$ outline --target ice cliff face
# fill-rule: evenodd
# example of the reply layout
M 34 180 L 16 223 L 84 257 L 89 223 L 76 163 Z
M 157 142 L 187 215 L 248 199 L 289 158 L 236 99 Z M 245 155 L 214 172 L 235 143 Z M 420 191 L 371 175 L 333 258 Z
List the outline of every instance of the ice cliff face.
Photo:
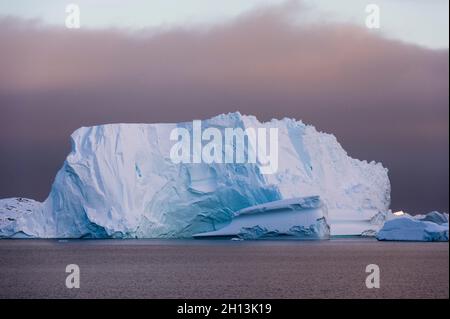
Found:
M 349 157 L 333 135 L 318 132 L 315 128 L 292 119 L 274 120 L 261 124 L 255 117 L 232 113 L 218 116 L 201 122 L 204 128 L 213 127 L 222 131 L 226 128 L 278 128 L 278 171 L 273 174 L 261 174 L 261 163 L 196 164 L 182 163 L 174 164 L 170 157 L 170 150 L 174 143 L 170 139 L 171 130 L 180 126 L 192 132 L 192 123 L 170 124 L 113 124 L 80 128 L 71 135 L 72 150 L 57 175 L 48 198 L 44 203 L 32 202 L 29 206 L 17 205 L 17 199 L 0 200 L 0 236 L 65 237 L 134 237 L 143 238 L 166 237 L 189 237 L 197 233 L 214 231 L 231 222 L 234 212 L 248 207 L 279 200 L 317 195 L 328 209 L 328 220 L 332 235 L 334 224 L 339 234 L 360 234 L 367 231 L 377 231 L 381 224 L 376 217 L 388 210 L 390 201 L 390 185 L 386 169 L 379 163 L 360 161 Z M 19 207 L 13 212 L 4 208 L 11 205 Z

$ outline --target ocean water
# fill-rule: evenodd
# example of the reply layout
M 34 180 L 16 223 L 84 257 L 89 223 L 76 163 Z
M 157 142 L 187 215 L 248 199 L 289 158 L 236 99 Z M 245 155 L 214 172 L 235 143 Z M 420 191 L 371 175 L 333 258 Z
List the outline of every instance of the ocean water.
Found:
M 176 240 L 0 240 L 0 298 L 449 298 L 449 243 L 389 242 L 379 242 L 373 239 L 342 238 L 325 241 L 283 241 Z M 70 289 L 66 288 L 66 268 L 67 264 L 77 264 L 80 270 L 80 289 Z M 380 268 L 380 288 L 366 288 L 366 266 L 374 263 Z

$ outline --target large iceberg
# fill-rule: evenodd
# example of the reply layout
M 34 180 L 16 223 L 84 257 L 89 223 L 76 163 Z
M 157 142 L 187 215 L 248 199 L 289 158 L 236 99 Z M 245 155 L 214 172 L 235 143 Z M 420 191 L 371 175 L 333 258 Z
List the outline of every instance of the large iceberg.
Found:
M 377 240 L 396 241 L 449 241 L 449 219 L 448 214 L 436 212 L 432 212 L 425 215 L 411 216 L 407 214 L 400 217 L 390 217 L 385 223 L 377 235 Z
M 314 127 L 292 119 L 272 120 L 261 124 L 254 116 L 244 116 L 237 112 L 218 116 L 202 121 L 203 128 L 216 128 L 222 132 L 227 128 L 278 128 L 278 170 L 272 174 L 262 174 L 262 163 L 174 163 L 169 154 L 174 143 L 169 137 L 174 128 L 183 128 L 191 133 L 193 129 L 193 122 L 174 124 L 110 124 L 77 129 L 71 136 L 72 150 L 57 174 L 48 198 L 42 204 L 35 201 L 15 198 L 0 200 L 0 237 L 73 238 L 87 237 L 96 238 L 186 238 L 199 233 L 216 231 L 230 223 L 237 212 L 245 208 L 277 201 L 303 197 L 318 196 L 328 212 L 326 222 L 330 227 L 331 235 L 355 235 L 375 233 L 381 227 L 390 203 L 390 185 L 386 169 L 379 163 L 362 161 L 349 157 L 333 135 L 319 132 Z

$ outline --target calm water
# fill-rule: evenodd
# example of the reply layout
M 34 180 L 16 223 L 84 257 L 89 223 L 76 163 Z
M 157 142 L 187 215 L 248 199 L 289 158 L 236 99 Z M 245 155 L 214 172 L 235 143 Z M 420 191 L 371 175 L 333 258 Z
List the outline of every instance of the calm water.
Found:
M 415 243 L 381 242 L 371 239 L 334 239 L 329 241 L 241 241 L 219 240 L 0 240 L 0 298 L 212 298 L 449 298 L 449 243 Z M 381 268 L 380 289 L 368 289 L 365 285 L 367 264 L 376 264 Z M 68 289 L 65 285 L 66 276 L 65 269 L 67 264 L 77 264 L 80 268 L 80 289 Z

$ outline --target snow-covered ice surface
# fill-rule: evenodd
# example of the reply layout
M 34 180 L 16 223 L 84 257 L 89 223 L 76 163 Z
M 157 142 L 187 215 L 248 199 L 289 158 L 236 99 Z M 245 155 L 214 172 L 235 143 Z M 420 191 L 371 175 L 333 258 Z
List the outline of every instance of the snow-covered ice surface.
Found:
M 327 213 L 326 207 L 320 200 L 318 196 L 289 199 L 276 201 L 258 205 L 243 209 L 235 213 L 229 225 L 223 227 L 216 231 L 194 234 L 194 238 L 217 237 L 235 237 L 245 239 L 257 239 L 278 237 L 282 237 L 302 239 L 328 239 L 330 234 L 330 228 L 326 221 Z
M 449 219 L 448 214 L 436 212 L 432 212 L 426 215 L 414 216 L 406 215 L 399 217 L 392 217 L 384 223 L 384 225 L 377 235 L 377 239 L 381 240 L 400 241 L 449 241 L 449 225 L 448 223 Z
M 33 229 L 41 226 L 39 225 L 33 225 L 33 214 L 41 214 L 42 210 L 41 207 L 42 203 L 33 200 L 22 198 L 9 198 L 0 200 L 0 237 L 19 238 L 27 238 L 34 233 Z
M 333 135 L 319 132 L 313 127 L 292 119 L 272 120 L 262 124 L 253 116 L 245 116 L 238 113 L 229 113 L 202 121 L 202 128 L 215 127 L 222 131 L 226 128 L 278 128 L 279 160 L 276 174 L 262 175 L 260 163 L 228 164 L 174 164 L 170 158 L 170 149 L 175 142 L 170 141 L 170 131 L 177 127 L 183 127 L 192 132 L 192 122 L 173 124 L 112 124 L 80 128 L 71 135 L 72 151 L 57 174 L 48 198 L 42 203 L 31 201 L 26 205 L 17 205 L 18 199 L 0 199 L 0 237 L 18 236 L 72 238 L 86 237 L 101 238 L 186 238 L 198 233 L 214 231 L 231 222 L 234 213 L 245 208 L 274 201 L 303 197 L 318 196 L 328 209 L 328 221 L 332 234 L 348 235 L 374 234 L 382 224 L 390 203 L 390 185 L 386 169 L 379 163 L 362 161 L 349 157 Z M 11 206 L 15 206 L 15 210 L 7 210 Z

